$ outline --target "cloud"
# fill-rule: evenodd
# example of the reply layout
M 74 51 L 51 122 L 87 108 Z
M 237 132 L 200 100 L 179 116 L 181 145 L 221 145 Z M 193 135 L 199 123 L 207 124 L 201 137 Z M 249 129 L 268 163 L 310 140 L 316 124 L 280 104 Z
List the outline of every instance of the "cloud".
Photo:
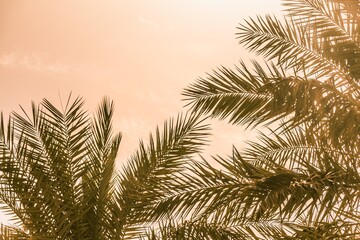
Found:
M 148 28 L 148 30 L 156 30 L 156 31 L 160 30 L 168 32 L 173 33 L 177 32 L 177 28 L 176 25 L 173 24 L 168 22 L 166 24 L 162 25 L 158 24 L 157 22 L 150 19 L 142 16 L 138 16 L 137 18 L 138 22 Z
M 196 42 L 194 43 L 188 43 L 186 46 L 187 50 L 193 55 L 202 56 L 206 56 L 210 57 L 215 55 L 218 51 L 217 47 L 213 44 L 206 42 Z
M 149 19 L 142 16 L 138 16 L 138 20 L 140 24 L 145 25 L 148 29 L 155 30 L 160 30 L 161 28 L 161 26 L 154 21 Z
M 7 53 L 9 54 L 4 54 L 0 56 L 0 65 L 4 67 L 13 68 L 23 68 L 30 71 L 42 73 L 65 73 L 69 72 L 69 66 L 64 64 L 56 63 L 51 63 L 47 62 L 46 56 L 43 54 L 34 53 L 28 54 L 23 54 L 23 55 L 16 53 Z
M 10 53 L 12 54 L 5 54 L 0 57 L 0 65 L 7 67 L 12 67 L 16 65 L 16 63 L 17 57 L 15 53 Z

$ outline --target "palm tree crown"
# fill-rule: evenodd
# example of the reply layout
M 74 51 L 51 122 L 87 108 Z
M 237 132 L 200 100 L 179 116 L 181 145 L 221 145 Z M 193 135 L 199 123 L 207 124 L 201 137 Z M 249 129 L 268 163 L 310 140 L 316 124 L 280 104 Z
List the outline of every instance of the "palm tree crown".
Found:
M 115 162 L 122 134 L 113 134 L 112 123 L 113 103 L 106 99 L 102 101 L 92 121 L 82 109 L 83 102 L 79 97 L 72 102 L 70 98 L 64 110 L 59 110 L 46 99 L 38 106 L 33 103 L 31 115 L 14 113 L 6 126 L 2 115 L 0 127 L 0 180 L 0 202 L 6 205 L 5 209 L 19 222 L 19 227 L 10 227 L 2 226 L 0 238 L 13 239 L 127 239 L 138 238 L 145 233 L 146 225 L 151 223 L 150 218 L 146 218 L 147 206 L 151 206 L 165 197 L 170 187 L 176 183 L 176 176 L 184 170 L 182 164 L 191 155 L 198 152 L 206 140 L 208 126 L 198 119 L 198 115 L 191 114 L 181 115 L 165 123 L 162 131 L 158 129 L 154 135 L 150 135 L 148 147 L 143 142 L 137 151 L 119 173 L 115 169 Z
M 222 165 L 222 169 L 216 169 L 206 161 L 196 161 L 189 167 L 193 173 L 183 178 L 181 184 L 189 186 L 187 190 L 177 194 L 158 205 L 157 212 L 170 202 L 178 202 L 163 213 L 189 219 L 185 222 L 169 223 L 166 231 L 161 229 L 153 234 L 159 238 L 214 239 L 356 239 L 360 237 L 360 168 L 359 164 L 360 102 L 360 4 L 358 0 L 282 0 L 287 14 L 284 19 L 269 16 L 252 18 L 239 25 L 237 36 L 241 45 L 267 59 L 264 63 L 253 61 L 251 68 L 243 62 L 235 69 L 222 67 L 185 89 L 184 94 L 193 111 L 216 118 L 226 119 L 233 124 L 244 124 L 249 127 L 262 127 L 258 141 L 249 143 L 248 148 L 240 152 L 235 148 L 230 156 L 212 158 Z M 268 128 L 277 125 L 274 129 Z
M 5 235 L 15 232 L 26 239 L 120 239 L 124 238 L 163 239 L 360 239 L 360 137 L 360 2 L 356 0 L 282 0 L 287 14 L 284 19 L 270 16 L 251 18 L 239 26 L 237 36 L 241 45 L 267 59 L 264 63 L 255 61 L 249 66 L 243 62 L 235 69 L 222 67 L 185 89 L 184 94 L 194 112 L 166 122 L 162 131 L 158 130 L 150 136 L 148 146 L 141 142 L 138 150 L 118 174 L 113 168 L 121 138 L 120 134 L 112 134 L 111 120 L 114 105 L 108 100 L 104 100 L 92 121 L 83 110 L 81 98 L 69 103 L 62 112 L 45 99 L 38 107 L 33 105 L 32 114 L 24 116 L 15 113 L 6 127 L 2 116 L 0 124 L 0 199 L 22 224 L 24 228 L 2 229 Z M 208 128 L 198 116 L 202 114 L 215 118 L 226 119 L 233 124 L 241 124 L 259 129 L 258 141 L 252 142 L 243 150 L 236 149 L 227 157 L 216 156 L 210 159 L 222 165 L 219 170 L 203 157 L 192 158 L 206 142 Z

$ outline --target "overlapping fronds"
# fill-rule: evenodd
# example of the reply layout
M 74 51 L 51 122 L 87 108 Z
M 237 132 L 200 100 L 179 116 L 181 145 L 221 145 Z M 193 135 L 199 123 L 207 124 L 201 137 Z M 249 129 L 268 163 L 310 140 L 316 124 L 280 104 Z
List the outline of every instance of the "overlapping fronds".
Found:
M 149 207 L 170 193 L 177 182 L 177 178 L 184 167 L 185 159 L 199 152 L 207 140 L 209 127 L 195 114 L 180 115 L 176 118 L 164 123 L 163 131 L 157 128 L 155 134 L 150 134 L 148 147 L 142 141 L 138 149 L 120 174 L 115 172 L 115 162 L 122 134 L 113 134 L 112 123 L 114 104 L 107 97 L 101 103 L 93 119 L 89 119 L 86 113 L 82 110 L 83 102 L 79 97 L 73 100 L 69 97 L 65 109 L 59 110 L 46 99 L 38 106 L 32 105 L 31 115 L 14 113 L 7 126 L 2 116 L 0 123 L 0 158 L 1 172 L 0 197 L 1 203 L 6 205 L 6 209 L 15 214 L 19 224 L 27 239 L 133 239 L 139 237 L 154 213 Z M 14 234 L 18 237 L 22 236 L 5 227 L 2 236 Z
M 79 97 L 72 102 L 69 96 L 67 106 L 62 112 L 45 99 L 38 107 L 32 104 L 32 115 L 28 116 L 25 111 L 23 116 L 14 112 L 14 118 L 10 119 L 7 130 L 2 123 L 1 128 L 2 134 L 1 138 L 3 154 L 1 158 L 2 171 L 1 180 L 1 196 L 4 203 L 15 213 L 30 236 L 41 239 L 51 239 L 60 238 L 65 239 L 74 237 L 86 239 L 91 223 L 84 220 L 84 216 L 88 213 L 88 209 L 94 208 L 93 202 L 88 201 L 88 193 L 85 188 L 87 175 L 95 168 L 99 167 L 89 163 L 89 157 L 95 152 L 88 148 L 91 141 L 89 141 L 90 125 L 86 113 L 82 110 L 83 102 Z M 109 118 L 105 120 L 98 114 L 100 121 L 109 121 Z M 117 145 L 113 151 L 117 152 Z M 97 174 L 93 178 L 100 178 Z M 106 174 L 101 173 L 101 178 Z
M 275 60 L 277 64 L 281 65 L 287 69 L 295 68 L 301 75 L 303 70 L 309 75 L 315 75 L 319 78 L 330 75 L 337 79 L 346 76 L 346 72 L 333 62 L 326 56 L 322 54 L 321 47 L 317 41 L 313 41 L 308 29 L 302 27 L 292 21 L 281 21 L 275 17 L 266 16 L 265 18 L 258 16 L 257 19 L 251 19 L 244 24 L 240 25 L 238 35 L 239 42 L 250 50 L 265 57 L 270 60 Z
M 360 102 L 351 94 L 340 90 L 330 84 L 315 80 L 291 75 L 284 73 L 282 69 L 276 71 L 276 66 L 272 65 L 268 66 L 268 72 L 255 62 L 254 71 L 250 71 L 244 64 L 235 72 L 224 67 L 206 79 L 201 79 L 185 90 L 184 94 L 190 102 L 193 110 L 205 114 L 209 114 L 213 117 L 228 118 L 231 123 L 251 125 L 255 126 L 259 124 L 265 125 L 282 119 L 290 129 L 307 123 L 309 132 L 316 134 L 322 132 L 336 145 L 346 144 L 353 149 L 358 145 L 358 135 L 360 123 Z
M 265 222 L 261 223 L 255 222 L 239 223 L 239 225 L 229 226 L 201 223 L 187 221 L 181 224 L 177 224 L 171 222 L 166 225 L 162 225 L 159 229 L 153 229 L 140 239 L 158 240 L 159 239 L 206 239 L 210 240 L 233 239 L 245 240 L 249 239 L 260 240 L 276 240 L 280 239 L 289 240 L 307 240 L 330 239 L 357 239 L 359 236 L 359 224 L 346 222 L 318 223 L 307 225 L 300 223 L 282 221 L 282 222 L 277 221 Z
M 359 230 L 360 224 L 351 222 L 343 221 L 335 221 L 330 223 L 328 222 L 312 223 L 308 223 L 304 225 L 300 224 L 287 224 L 292 228 L 293 232 L 290 236 L 287 236 L 281 239 L 290 240 L 294 240 L 298 239 L 303 240 L 331 239 L 357 239 L 360 237 Z
M 114 110 L 114 104 L 107 99 L 104 99 L 99 108 L 95 118 L 94 119 L 89 128 L 89 138 L 86 144 L 88 166 L 83 166 L 84 170 L 86 174 L 82 175 L 82 182 L 84 201 L 89 206 L 93 207 L 87 212 L 86 219 L 91 219 L 91 222 L 85 222 L 85 224 L 89 224 L 90 228 L 87 233 L 89 238 L 96 239 L 101 239 L 101 237 L 106 236 L 110 238 L 116 236 L 118 227 L 114 226 L 110 220 L 114 210 L 114 206 L 111 201 L 114 191 L 116 174 L 114 174 L 115 162 L 121 138 L 121 134 L 113 135 L 112 122 L 112 118 Z
M 239 40 L 244 46 L 269 60 L 273 61 L 274 65 L 268 63 L 268 69 L 262 69 L 259 64 L 255 64 L 252 72 L 241 62 L 241 67 L 234 71 L 223 67 L 209 76 L 205 79 L 201 79 L 186 89 L 184 94 L 195 112 L 208 113 L 214 117 L 224 118 L 229 117 L 229 121 L 236 124 L 254 124 L 265 123 L 282 119 L 292 127 L 300 126 L 305 123 L 309 125 L 308 129 L 310 134 L 321 133 L 326 135 L 336 145 L 348 145 L 351 149 L 358 148 L 358 138 L 360 114 L 358 64 L 360 58 L 358 16 L 359 4 L 355 1 L 317 1 L 287 0 L 283 2 L 289 12 L 285 21 L 281 21 L 275 17 L 268 16 L 251 19 L 240 25 L 238 35 Z
M 358 16 L 360 10 L 360 6 L 359 2 L 355 0 L 347 1 L 328 0 L 324 1 L 317 0 L 313 1 L 306 0 L 304 1 L 297 1 L 285 0 L 283 4 L 288 12 L 290 17 L 296 22 L 296 24 L 306 28 L 314 36 L 313 41 L 317 41 L 325 56 L 328 55 L 335 62 L 348 69 L 351 76 L 357 79 L 359 78 L 359 48 L 360 50 Z
M 310 231 L 318 231 L 321 223 L 331 223 L 337 221 L 347 222 L 346 226 L 355 226 L 359 219 L 360 198 L 358 194 L 360 179 L 358 157 L 354 159 L 353 155 L 338 151 L 330 146 L 317 145 L 314 139 L 307 139 L 301 130 L 293 132 L 287 132 L 285 136 L 273 132 L 271 137 L 262 134 L 260 142 L 249 143 L 249 148 L 241 155 L 235 148 L 233 155 L 228 158 L 217 157 L 213 159 L 222 165 L 223 170 L 216 169 L 206 161 L 192 161 L 189 167 L 190 173 L 185 173 L 177 184 L 181 186 L 186 185 L 187 189 L 180 189 L 156 204 L 154 211 L 158 212 L 161 220 L 170 216 L 174 219 L 190 218 L 194 226 L 201 226 L 205 224 L 229 228 L 235 234 L 253 239 L 280 239 L 280 236 L 292 239 L 298 233 L 298 228 L 305 228 L 305 224 L 300 224 L 296 229 L 294 224 L 300 219 L 305 223 L 313 223 L 315 227 Z M 354 228 L 348 227 L 346 235 L 356 234 L 358 227 Z M 341 231 L 334 226 L 331 231 Z
M 79 223 L 69 219 L 78 217 L 77 211 L 81 209 L 75 202 L 79 202 L 80 190 L 76 183 L 78 179 L 77 173 L 81 170 L 79 162 L 83 159 L 84 147 L 87 131 L 86 119 L 85 114 L 81 109 L 82 103 L 81 99 L 77 99 L 62 113 L 45 99 L 39 108 L 33 104 L 31 118 L 27 115 L 24 117 L 14 112 L 14 118 L 10 120 L 10 124 L 5 131 L 3 124 L 1 132 L 8 132 L 7 136 L 3 135 L 1 139 L 3 143 L 8 143 L 2 146 L 2 152 L 8 151 L 12 154 L 2 156 L 1 163 L 6 168 L 2 168 L 2 185 L 1 189 L 3 200 L 13 211 L 17 215 L 31 235 L 45 239 L 57 236 L 69 236 L 73 234 Z
M 163 199 L 177 187 L 184 189 L 188 186 L 181 186 L 177 184 L 182 171 L 184 170 L 184 163 L 190 156 L 198 152 L 207 141 L 208 129 L 208 125 L 199 120 L 199 115 L 189 114 L 180 115 L 176 118 L 164 123 L 162 133 L 158 128 L 154 135 L 150 135 L 148 147 L 141 141 L 138 150 L 132 157 L 122 171 L 118 186 L 119 190 L 117 195 L 117 201 L 126 216 L 126 220 L 124 226 L 140 219 L 144 221 L 151 221 L 158 213 L 152 210 L 152 206 Z
M 260 133 L 260 138 L 241 154 L 236 149 L 229 159 L 218 157 L 214 159 L 221 164 L 225 171 L 217 170 L 206 162 L 193 164 L 192 175 L 186 175 L 184 184 L 190 186 L 188 191 L 180 192 L 162 204 L 168 204 L 174 200 L 179 203 L 171 205 L 169 212 L 178 216 L 180 211 L 185 216 L 189 215 L 198 221 L 222 224 L 236 224 L 251 221 L 260 222 L 278 220 L 292 229 L 281 237 L 268 232 L 269 239 L 318 239 L 325 236 L 337 238 L 351 239 L 358 235 L 359 209 L 359 142 L 360 123 L 359 80 L 359 1 L 328 0 L 324 1 L 285 0 L 284 4 L 289 13 L 284 20 L 268 16 L 248 20 L 238 28 L 238 39 L 243 45 L 271 62 L 265 63 L 266 69 L 254 61 L 251 71 L 242 61 L 236 71 L 223 67 L 185 89 L 184 95 L 194 111 L 223 119 L 227 118 L 232 124 L 243 124 L 250 126 L 266 125 L 275 122 L 279 124 L 277 130 L 270 130 L 272 136 Z M 304 221 L 300 224 L 291 224 L 300 218 Z M 253 239 L 263 235 L 258 230 Z
M 265 18 L 259 17 L 255 20 L 251 19 L 244 24 L 240 25 L 238 34 L 239 42 L 252 51 L 264 56 L 268 59 L 273 59 L 279 64 L 288 68 L 295 68 L 299 70 L 307 71 L 309 75 L 316 75 L 317 78 L 333 78 L 338 85 L 345 85 L 351 83 L 351 88 L 358 91 L 360 49 L 357 16 L 353 11 L 357 12 L 360 8 L 358 3 L 352 8 L 345 4 L 341 4 L 336 1 L 331 0 L 323 1 L 298 1 L 288 0 L 283 2 L 289 12 L 288 16 L 282 21 L 274 17 L 266 16 Z
M 17 227 L 9 226 L 2 224 L 0 224 L 0 240 L 24 240 L 29 239 L 29 237 L 27 233 L 26 233 L 21 229 Z
M 158 229 L 154 229 L 150 230 L 144 239 L 154 240 L 167 239 L 187 239 L 191 240 L 202 239 L 209 240 L 222 239 L 226 240 L 237 239 L 248 239 L 249 235 L 245 233 L 239 231 L 235 228 L 227 228 L 226 226 L 220 225 L 202 223 L 187 221 L 181 223 L 171 222 L 161 225 Z
M 185 90 L 184 95 L 194 111 L 223 119 L 228 117 L 230 122 L 237 124 L 264 124 L 275 121 L 283 120 L 289 128 L 306 125 L 308 135 L 317 135 L 321 133 L 320 138 L 325 136 L 335 145 L 339 147 L 343 146 L 358 151 L 359 140 L 360 110 L 359 61 L 360 57 L 359 36 L 359 11 L 360 7 L 358 1 L 348 1 L 328 0 L 324 1 L 292 0 L 285 0 L 284 4 L 289 13 L 284 21 L 271 16 L 252 18 L 239 26 L 238 39 L 242 45 L 273 62 L 267 64 L 267 69 L 260 68 L 260 64 L 254 64 L 252 72 L 243 63 L 234 71 L 224 67 L 211 74 L 205 79 L 200 79 Z
M 23 228 L 1 228 L 0 238 L 14 234 L 25 239 L 132 239 L 141 237 L 149 239 L 359 239 L 360 194 L 359 152 L 360 140 L 360 41 L 360 3 L 356 0 L 283 0 L 287 14 L 284 19 L 268 16 L 251 18 L 239 26 L 237 36 L 241 45 L 265 58 L 265 64 L 254 61 L 250 68 L 242 62 L 234 71 L 223 66 L 185 89 L 184 94 L 193 111 L 164 123 L 162 130 L 158 128 L 149 138 L 147 144 L 140 142 L 139 148 L 118 174 L 114 169 L 121 136 L 112 132 L 113 103 L 105 98 L 91 122 L 83 108 L 83 101 L 79 98 L 72 101 L 69 96 L 65 109 L 59 110 L 46 99 L 38 107 L 33 104 L 31 114 L 13 114 L 6 125 L 2 115 L 0 121 L 0 202 L 13 212 Z M 207 115 L 250 127 L 278 125 L 276 129 L 268 129 L 242 151 L 235 149 L 230 157 L 217 156 L 212 158 L 221 168 L 216 168 L 202 156 L 199 161 L 196 156 L 206 142 L 209 128 L 200 115 Z
M 283 73 L 277 71 L 271 76 L 265 75 L 264 69 L 258 64 L 254 62 L 255 71 L 257 75 L 253 74 L 241 61 L 241 68 L 236 68 L 236 72 L 224 67 L 214 72 L 213 76 L 208 74 L 208 78 L 200 80 L 186 89 L 183 94 L 188 98 L 185 99 L 191 101 L 192 109 L 196 112 L 205 113 L 209 113 L 214 117 L 218 117 L 223 119 L 228 117 L 230 122 L 238 124 L 258 124 L 262 122 L 262 118 L 270 113 L 267 107 L 271 98 L 271 94 L 261 89 L 263 85 L 269 82 L 273 78 L 278 78 L 283 77 Z

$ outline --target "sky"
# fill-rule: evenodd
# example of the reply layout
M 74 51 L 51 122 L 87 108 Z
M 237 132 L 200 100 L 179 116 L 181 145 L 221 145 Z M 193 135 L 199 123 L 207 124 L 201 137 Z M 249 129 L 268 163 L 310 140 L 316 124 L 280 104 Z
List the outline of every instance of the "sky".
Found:
M 249 1 L 231 0 L 172 0 L 76 0 L 51 1 L 47 0 L 0 0 L 0 81 L 1 87 L 0 108 L 6 115 L 11 111 L 20 111 L 19 104 L 29 110 L 31 101 L 40 102 L 42 98 L 47 98 L 60 107 L 60 99 L 65 101 L 70 94 L 83 97 L 86 103 L 85 108 L 91 112 L 95 112 L 96 106 L 104 96 L 109 96 L 115 103 L 114 125 L 116 129 L 124 134 L 118 158 L 125 159 L 136 149 L 140 138 L 146 139 L 149 133 L 164 121 L 184 110 L 185 103 L 181 94 L 183 88 L 221 65 L 231 67 L 238 63 L 240 59 L 247 59 L 255 57 L 239 46 L 235 37 L 236 26 L 251 16 L 280 13 L 281 7 L 280 0 L 253 0 Z M 231 153 L 232 144 L 238 145 L 253 133 L 244 132 L 242 128 L 215 121 L 211 147 L 209 151 L 217 154 Z
M 255 57 L 239 46 L 235 38 L 236 26 L 251 16 L 270 14 L 280 14 L 281 7 L 280 0 L 253 0 L 249 1 L 231 0 L 171 0 L 75 0 L 50 1 L 46 0 L 0 0 L 0 109 L 6 116 L 12 111 L 20 111 L 20 105 L 29 110 L 31 102 L 39 103 L 43 98 L 47 98 L 60 107 L 60 100 L 65 101 L 70 93 L 74 96 L 81 96 L 85 101 L 85 109 L 93 113 L 103 97 L 108 95 L 115 103 L 114 127 L 118 131 L 122 131 L 123 137 L 118 160 L 124 163 L 136 149 L 140 139 L 146 139 L 149 133 L 166 120 L 184 110 L 185 103 L 181 94 L 183 88 L 220 66 L 232 67 L 242 59 L 246 60 Z M 212 142 L 206 151 L 210 154 L 231 154 L 232 145 L 241 146 L 244 140 L 253 138 L 254 134 L 238 126 L 231 126 L 221 121 L 212 121 Z M 0 220 L 7 222 L 6 217 L 0 212 Z

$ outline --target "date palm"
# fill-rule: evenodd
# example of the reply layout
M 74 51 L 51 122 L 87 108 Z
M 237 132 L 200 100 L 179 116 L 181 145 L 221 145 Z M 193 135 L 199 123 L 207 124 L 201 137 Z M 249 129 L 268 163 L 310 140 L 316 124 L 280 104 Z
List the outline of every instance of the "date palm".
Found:
M 360 99 L 360 2 L 356 0 L 282 0 L 287 14 L 284 19 L 270 16 L 251 18 L 239 26 L 237 36 L 241 45 L 265 58 L 265 63 L 254 61 L 251 67 L 242 62 L 234 69 L 222 67 L 185 89 L 184 94 L 194 112 L 229 121 L 233 124 L 240 124 L 260 130 L 259 141 L 251 142 L 245 150 L 240 151 L 235 148 L 231 156 L 211 159 L 222 165 L 222 169 L 216 169 L 207 161 L 193 161 L 189 166 L 190 173 L 184 176 L 179 184 L 189 186 L 185 191 L 180 190 L 154 206 L 155 212 L 163 211 L 163 216 L 170 215 L 187 221 L 169 221 L 159 230 L 153 229 L 148 236 L 155 239 L 360 239 Z
M 2 226 L 0 239 L 132 239 L 140 237 L 150 220 L 143 217 L 149 203 L 153 204 L 167 196 L 169 190 L 177 181 L 177 177 L 183 170 L 183 162 L 199 150 L 206 141 L 208 127 L 194 114 L 181 115 L 165 123 L 162 132 L 158 128 L 155 134 L 150 135 L 148 146 L 141 142 L 138 150 L 118 172 L 114 167 L 122 134 L 113 134 L 112 119 L 114 104 L 104 98 L 92 120 L 86 111 L 82 110 L 83 102 L 79 97 L 72 101 L 69 96 L 65 109 L 60 110 L 46 99 L 38 106 L 33 103 L 31 114 L 24 114 L 13 113 L 7 125 L 1 115 L 0 130 L 0 200 L 4 210 L 11 214 L 19 227 Z

